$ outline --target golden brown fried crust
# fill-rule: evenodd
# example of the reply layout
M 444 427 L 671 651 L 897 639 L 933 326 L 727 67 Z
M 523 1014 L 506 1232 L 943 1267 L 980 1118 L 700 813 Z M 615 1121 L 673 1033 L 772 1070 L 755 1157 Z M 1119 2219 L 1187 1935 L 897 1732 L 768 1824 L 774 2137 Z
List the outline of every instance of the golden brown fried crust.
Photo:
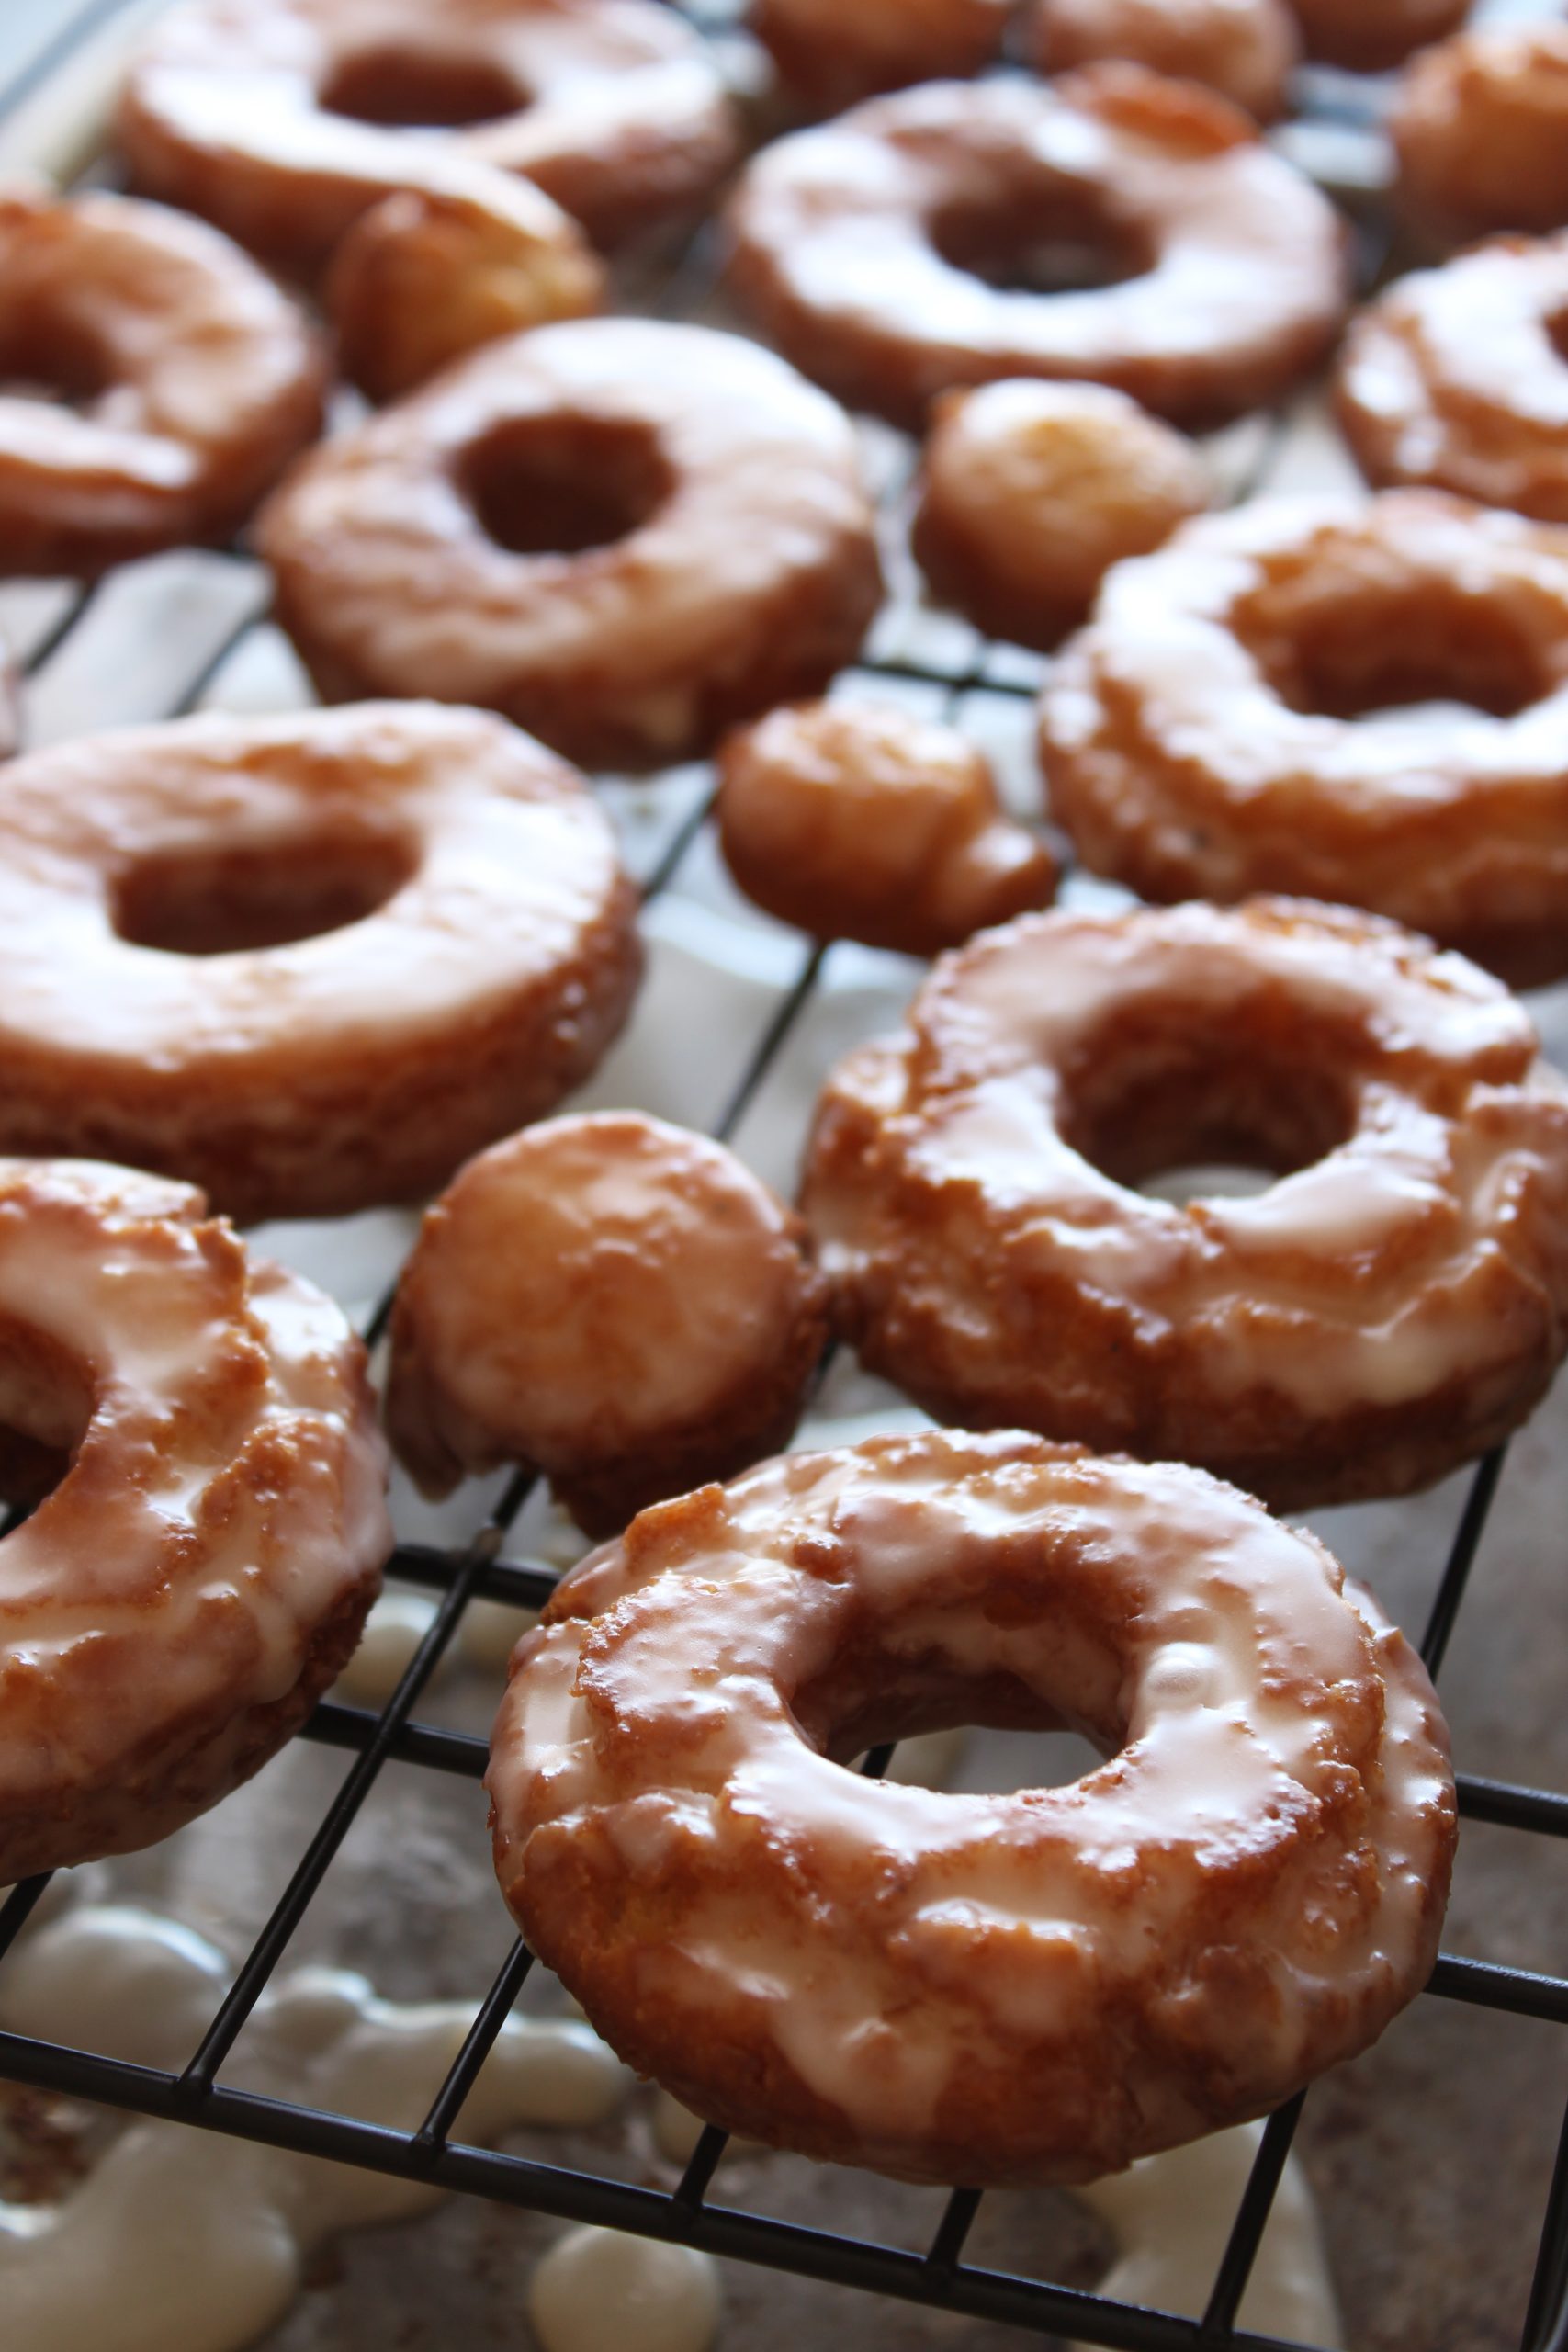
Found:
M 133 64 L 119 101 L 118 132 L 139 187 L 209 218 L 266 259 L 299 273 L 314 273 L 366 208 L 404 187 L 439 192 L 464 172 L 486 165 L 531 178 L 605 248 L 629 242 L 698 212 L 736 156 L 737 129 L 716 65 L 705 45 L 673 11 L 638 0 L 197 0 L 161 17 Z M 428 128 L 431 111 L 452 125 L 445 137 Z
M 1398 161 L 1398 198 L 1412 224 L 1438 244 L 1458 245 L 1506 230 L 1541 234 L 1568 225 L 1568 25 L 1550 22 L 1487 28 L 1461 34 L 1418 55 L 1404 74 L 1389 119 Z
M 722 2128 L 914 2181 L 1017 2186 L 1081 2180 L 1258 2111 L 1372 2039 L 1430 1971 L 1452 1861 L 1455 1809 L 1445 1726 L 1420 1661 L 1311 1536 L 1282 1528 L 1250 1500 L 1188 1469 L 1095 1460 L 1032 1437 L 936 1431 L 778 1462 L 649 1512 L 570 1577 L 515 1655 L 489 1770 L 497 1876 L 524 1932 L 622 2055 Z M 866 1745 L 955 1722 L 1082 1730 L 1110 1761 L 1068 1789 L 964 1797 L 889 1788 L 844 1769 Z
M 1012 381 L 942 396 L 925 449 L 912 530 L 912 549 L 935 597 L 956 606 L 981 632 L 1048 651 L 1086 618 L 1111 564 L 1156 548 L 1181 522 L 1207 507 L 1211 492 L 1203 464 L 1192 446 L 1120 393 L 1097 385 Z
M 242 1219 L 332 1215 L 428 1194 L 473 1150 L 554 1105 L 590 1071 L 626 1018 L 641 969 L 634 890 L 620 868 L 610 828 L 576 775 L 537 745 L 484 714 L 405 703 L 258 721 L 211 715 L 67 744 L 10 763 L 0 774 L 0 1136 L 7 1149 L 110 1157 L 200 1181 L 225 1211 Z
M 1117 916 L 1027 917 L 942 961 L 911 1009 L 908 1035 L 852 1055 L 824 1091 L 802 1193 L 844 1338 L 933 1414 L 974 1426 L 1031 1426 L 1051 1436 L 1212 1467 L 1283 1510 L 1416 1489 L 1491 1446 L 1534 1410 L 1568 1346 L 1568 1093 L 1540 1061 L 1529 1018 L 1495 981 L 1389 924 L 1302 902 L 1256 901 L 1228 912 L 1196 905 Z M 1252 1200 L 1203 1190 L 1182 1204 L 1135 1189 L 1151 1174 L 1220 1162 L 1274 1170 L 1278 1181 Z
M 1568 969 L 1568 764 L 1559 742 L 1568 699 L 1568 546 L 1559 533 L 1430 493 L 1395 492 L 1372 501 L 1270 501 L 1185 526 L 1159 553 L 1111 572 L 1092 623 L 1066 648 L 1043 698 L 1041 743 L 1052 810 L 1089 865 L 1158 900 L 1201 896 L 1225 902 L 1269 889 L 1375 909 L 1474 957 L 1517 986 L 1536 985 Z M 1472 706 L 1440 728 L 1399 706 L 1426 702 Z
M 6 572 L 94 577 L 114 564 L 174 546 L 222 542 L 231 537 L 296 453 L 321 430 L 324 367 L 318 341 L 293 303 L 224 236 L 161 207 L 96 191 L 63 200 L 16 188 L 0 195 L 0 376 L 59 390 L 77 404 L 0 403 L 0 559 Z
M 443 1495 L 463 1476 L 521 1461 L 547 1473 L 557 1495 L 591 1535 L 613 1534 L 647 1504 L 739 1469 L 788 1442 L 827 1339 L 826 1288 L 806 1254 L 803 1223 L 720 1145 L 629 1112 L 551 1121 L 498 1145 L 468 1165 L 429 1214 L 400 1283 L 393 1318 L 386 1422 L 397 1453 L 427 1494 Z
M 1326 356 L 1348 300 L 1344 231 L 1325 197 L 1258 141 L 1254 122 L 1213 93 L 1122 63 L 1090 67 L 1044 87 L 1017 80 L 933 84 L 861 106 L 835 121 L 775 142 L 749 164 L 730 206 L 732 285 L 767 333 L 798 366 L 845 401 L 919 431 L 931 399 L 951 387 L 1025 376 L 1103 381 L 1191 430 L 1224 422 L 1281 393 Z M 1067 291 L 1060 287 L 1060 247 L 1084 250 L 1090 283 Z
M 1049 902 L 1056 885 L 1056 865 L 1048 849 L 1004 814 L 985 757 L 956 730 L 889 707 L 826 703 L 782 708 L 728 740 L 721 755 L 717 819 L 722 853 L 739 886 L 765 911 L 821 939 L 844 938 L 912 956 L 934 955 L 993 923 Z
M 870 96 L 928 80 L 976 74 L 998 53 L 1007 27 L 1010 0 L 862 0 L 852 13 L 832 0 L 754 0 L 748 21 L 793 95 L 820 113 L 832 113 Z
M 1283 0 L 1034 0 L 1027 20 L 1030 54 L 1042 71 L 1055 74 L 1109 60 L 1127 61 L 1173 77 L 1190 79 L 1214 90 L 1260 121 L 1272 121 L 1284 111 L 1289 76 L 1298 59 L 1300 45 L 1294 22 Z
M 1355 71 L 1382 72 L 1402 62 L 1413 51 L 1451 33 L 1466 16 L 1471 0 L 1289 0 L 1310 58 Z

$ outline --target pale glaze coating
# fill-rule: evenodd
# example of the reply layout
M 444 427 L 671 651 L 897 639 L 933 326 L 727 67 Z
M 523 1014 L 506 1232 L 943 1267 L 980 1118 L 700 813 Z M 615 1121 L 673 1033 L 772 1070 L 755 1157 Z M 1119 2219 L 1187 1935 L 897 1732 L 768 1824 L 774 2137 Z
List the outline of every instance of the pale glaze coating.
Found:
M 403 190 L 366 210 L 346 233 L 333 256 L 323 290 L 344 371 L 371 400 L 381 403 L 407 393 L 447 365 L 485 343 L 557 321 L 591 314 L 604 306 L 605 271 L 570 217 L 528 182 L 487 173 L 475 188 Z
M 585 767 L 649 766 L 700 755 L 729 724 L 822 686 L 856 651 L 882 595 L 874 530 L 851 425 L 835 405 L 757 345 L 699 327 L 618 318 L 569 322 L 483 348 L 417 395 L 311 453 L 266 507 L 258 537 L 276 575 L 277 615 L 329 701 L 366 693 L 418 694 L 496 707 Z
M 1382 72 L 1397 65 L 1416 50 L 1452 32 L 1466 17 L 1472 0 L 1288 0 L 1311 59 L 1355 71 Z
M 791 93 L 819 112 L 831 113 L 875 94 L 933 79 L 976 74 L 998 55 L 1013 0 L 752 0 L 748 20 Z
M 429 1193 L 474 1149 L 548 1109 L 588 1073 L 625 1018 L 641 968 L 632 888 L 620 871 L 611 829 L 576 775 L 536 744 L 485 715 L 407 703 L 257 720 L 210 715 L 67 742 L 0 768 L 0 1146 L 12 1150 L 93 1152 L 198 1181 L 236 1218 L 328 1216 Z
M 780 1461 L 649 1513 L 569 1578 L 515 1656 L 488 1772 L 499 1881 L 525 1936 L 626 2060 L 726 2130 L 913 2180 L 981 2188 L 1080 2181 L 1265 2109 L 1372 2040 L 1428 1975 L 1446 1898 L 1455 1817 L 1445 1727 L 1419 1660 L 1314 1537 L 1275 1524 L 1251 1499 L 1186 1468 L 1092 1459 L 1027 1436 L 932 1432 Z M 957 1721 L 1084 1733 L 1109 1760 L 1071 1786 L 962 1796 L 871 1781 L 844 1766 L 864 1747 L 908 1730 Z
M 1106 386 L 1002 381 L 942 396 L 925 448 L 912 528 L 912 548 L 935 598 L 954 605 L 984 633 L 1048 651 L 1086 617 L 1111 564 L 1158 547 L 1182 521 L 1208 507 L 1211 492 L 1203 462 L 1190 442 Z
M 721 1145 L 638 1113 L 608 1113 L 551 1121 L 499 1144 L 467 1166 L 427 1216 L 397 1291 L 386 1418 L 397 1453 L 429 1495 L 448 1493 L 462 1474 L 522 1461 L 548 1474 L 555 1492 L 590 1534 L 615 1532 L 644 1505 L 738 1470 L 788 1442 L 827 1339 L 825 1287 L 807 1259 L 802 1222 Z
M 359 1345 L 334 1303 L 280 1268 L 254 1260 L 193 1189 L 93 1162 L 0 1161 L 0 1385 L 6 1425 L 39 1462 L 71 1456 L 62 1482 L 0 1545 L 0 1881 L 151 1845 L 206 1809 L 260 1768 L 299 1726 L 354 1647 L 392 1542 L 384 1503 L 385 1463 Z M 37 1477 L 6 1476 L 6 1492 L 30 1499 Z
M 1109 60 L 1129 61 L 1164 74 L 1191 80 L 1212 88 L 1260 121 L 1272 121 L 1285 110 L 1288 81 L 1300 55 L 1300 38 L 1285 0 L 1032 0 L 1025 34 L 1028 52 L 1042 72 L 1057 73 Z
M 1005 816 L 987 760 L 959 730 L 890 705 L 821 703 L 781 708 L 729 739 L 722 752 L 716 815 L 721 850 L 736 882 L 761 910 L 821 939 L 845 938 L 912 956 L 932 956 L 1012 915 L 1050 903 L 1057 882 L 1056 863 L 1045 845 Z
M 1568 312 L 1568 233 L 1542 239 L 1499 237 L 1436 267 L 1400 277 L 1355 319 L 1340 358 L 1336 389 L 1338 418 L 1359 465 L 1373 486 L 1413 485 L 1438 488 L 1555 524 L 1568 523 L 1568 363 L 1557 340 L 1556 322 Z
M 705 45 L 672 9 L 638 0 L 190 0 L 158 18 L 130 74 L 118 105 L 118 133 L 140 187 L 209 218 L 274 264 L 313 272 L 367 206 L 401 188 L 441 190 L 454 164 L 486 164 L 530 178 L 582 224 L 594 243 L 613 247 L 700 209 L 736 156 L 736 130 L 716 66 Z
M 1040 87 L 1019 80 L 938 84 L 866 104 L 834 122 L 778 141 L 750 164 L 731 206 L 733 286 L 783 350 L 840 398 L 919 429 L 931 399 L 948 388 L 1012 377 L 1087 379 L 1116 385 L 1155 412 L 1193 427 L 1221 423 L 1280 395 L 1321 359 L 1337 335 L 1348 297 L 1343 231 L 1327 201 L 1302 175 L 1260 144 L 1249 119 L 1208 91 L 1111 63 Z M 1032 279 L 1058 284 L 1077 277 L 1077 290 L 1031 291 Z
M 1389 122 L 1398 161 L 1398 196 L 1410 220 L 1440 243 L 1458 245 L 1503 230 L 1541 233 L 1568 225 L 1568 24 L 1548 21 L 1487 27 L 1456 36 L 1416 57 L 1401 81 Z
M 80 398 L 74 409 L 61 400 L 0 392 L 0 573 L 93 577 L 113 564 L 174 546 L 227 540 L 321 424 L 323 367 L 316 341 L 297 308 L 244 254 L 211 229 L 162 208 L 103 191 L 63 198 L 17 187 L 0 192 L 0 379 Z
M 911 1007 L 905 1034 L 852 1054 L 827 1084 L 809 1150 L 803 1199 L 844 1336 L 932 1414 L 975 1426 L 1012 1424 L 1143 1457 L 1196 1462 L 1284 1510 L 1417 1489 L 1499 1442 L 1535 1409 L 1568 1345 L 1568 1097 L 1517 1001 L 1473 966 L 1374 918 L 1277 899 L 1245 906 L 1025 917 L 940 962 Z M 1181 1204 L 1134 1189 L 1154 1174 L 1240 1161 L 1278 1179 L 1251 1199 L 1204 1191 Z
M 1225 901 L 1272 889 L 1371 908 L 1431 934 L 1524 987 L 1568 971 L 1568 541 L 1534 525 L 1427 492 L 1392 492 L 1372 501 L 1267 501 L 1184 526 L 1161 552 L 1111 571 L 1091 626 L 1066 648 L 1043 698 L 1041 742 L 1053 812 L 1091 866 L 1160 901 L 1197 896 Z

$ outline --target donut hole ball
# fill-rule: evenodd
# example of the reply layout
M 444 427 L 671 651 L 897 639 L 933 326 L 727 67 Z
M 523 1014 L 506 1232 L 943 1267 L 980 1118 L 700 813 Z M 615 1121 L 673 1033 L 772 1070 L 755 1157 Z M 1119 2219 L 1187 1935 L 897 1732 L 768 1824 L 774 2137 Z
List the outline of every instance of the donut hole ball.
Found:
M 1383 72 L 1398 65 L 1413 51 L 1452 32 L 1465 19 L 1472 0 L 1288 0 L 1310 60 L 1357 72 Z
M 910 955 L 934 955 L 991 924 L 1050 901 L 1057 881 L 1055 861 L 1043 844 L 1005 816 L 985 756 L 957 730 L 886 706 L 816 704 L 782 709 L 730 738 L 721 754 L 717 817 L 722 852 L 738 884 L 763 910 L 819 938 L 843 938 Z
M 488 537 L 500 548 L 525 556 L 576 555 L 616 546 L 652 520 L 674 492 L 674 475 L 653 430 L 631 421 L 548 416 L 508 421 L 475 443 L 462 457 L 458 483 Z
M 1106 571 L 1123 558 L 1148 553 L 1210 501 L 1209 481 L 1200 455 L 1179 433 L 1146 414 L 1127 396 L 1104 387 L 1019 380 L 943 396 L 926 447 L 912 530 L 913 550 L 934 596 L 955 606 L 984 632 L 1047 651 L 1086 617 Z
M 1416 57 L 1404 76 L 1389 121 L 1398 163 L 1398 195 L 1402 209 L 1414 225 L 1442 244 L 1459 244 L 1505 229 L 1541 233 L 1568 224 L 1568 24 L 1548 23 L 1490 28 L 1457 37 Z
M 517 1460 L 547 1473 L 558 1498 L 589 1535 L 615 1533 L 641 1508 L 739 1469 L 788 1442 L 826 1340 L 825 1288 L 807 1257 L 801 1221 L 723 1147 L 660 1121 L 631 1113 L 558 1118 L 508 1139 L 468 1163 L 426 1217 L 394 1306 L 387 1420 L 394 1449 L 427 1495 L 448 1493 L 461 1476 Z
M 1027 35 L 1031 54 L 1042 71 L 1054 73 L 1109 60 L 1127 61 L 1174 77 L 1195 81 L 1220 93 L 1260 121 L 1270 121 L 1285 111 L 1287 81 L 1298 60 L 1301 41 L 1284 0 L 1035 0 Z
M 463 54 L 457 48 L 433 42 L 423 46 L 405 38 L 395 48 L 367 45 L 339 55 L 320 89 L 318 102 L 325 113 L 387 128 L 458 129 L 495 122 L 523 111 L 534 102 L 534 95 L 499 58 Z
M 753 0 L 749 20 L 751 30 L 767 50 L 790 96 L 818 112 L 831 112 L 872 96 L 925 81 L 976 74 L 1000 51 L 1013 0 L 861 0 L 847 9 L 840 0 Z
M 418 844 L 399 833 L 364 829 L 335 831 L 309 828 L 276 843 L 239 847 L 194 847 L 161 852 L 133 859 L 112 879 L 109 895 L 110 920 L 117 936 L 131 944 L 185 956 L 215 956 L 276 947 L 344 930 L 376 914 L 414 876 L 421 864 Z

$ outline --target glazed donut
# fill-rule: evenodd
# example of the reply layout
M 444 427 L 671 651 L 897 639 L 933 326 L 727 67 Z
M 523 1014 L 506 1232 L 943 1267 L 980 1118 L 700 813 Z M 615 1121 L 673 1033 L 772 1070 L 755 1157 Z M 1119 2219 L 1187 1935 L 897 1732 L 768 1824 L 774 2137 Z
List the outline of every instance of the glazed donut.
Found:
M 582 224 L 595 243 L 612 247 L 700 209 L 734 161 L 737 135 L 716 67 L 706 47 L 674 10 L 639 0 L 191 0 L 157 19 L 119 100 L 118 133 L 139 187 L 208 218 L 272 263 L 306 274 L 319 268 L 367 206 L 402 188 L 444 190 L 454 161 L 486 164 L 530 178 Z
M 487 343 L 530 328 L 592 313 L 603 305 L 605 272 L 570 218 L 528 182 L 489 172 L 475 189 L 404 190 L 369 208 L 345 234 L 333 257 L 323 290 L 344 373 L 375 402 L 391 401 L 415 389 L 446 365 Z
M 804 1252 L 802 1223 L 723 1146 L 637 1113 L 613 1113 L 550 1121 L 499 1144 L 468 1164 L 426 1216 L 396 1294 L 387 1417 L 394 1449 L 427 1495 L 448 1493 L 461 1476 L 522 1461 L 547 1473 L 556 1495 L 591 1535 L 614 1533 L 645 1505 L 739 1469 L 788 1442 L 827 1339 L 825 1288 Z
M 587 1074 L 624 1019 L 640 971 L 632 889 L 619 870 L 609 825 L 570 770 L 488 716 L 407 703 L 259 720 L 209 715 L 72 741 L 22 757 L 0 771 L 0 1148 L 109 1156 L 198 1181 L 237 1219 L 332 1216 L 428 1193 L 469 1153 L 553 1105 Z
M 1055 892 L 1056 866 L 1047 848 L 1004 815 L 987 760 L 959 730 L 888 706 L 822 703 L 781 708 L 729 739 L 722 750 L 716 813 L 722 854 L 739 887 L 763 910 L 819 938 L 845 939 L 912 956 L 931 956 L 1017 913 L 1047 904 Z
M 1440 266 L 1399 278 L 1355 320 L 1340 359 L 1336 390 L 1338 418 L 1361 470 L 1374 485 L 1410 484 L 1448 489 L 1483 503 L 1511 507 L 1544 522 L 1568 523 L 1568 363 L 1558 345 L 1558 322 L 1568 307 L 1568 233 L 1540 240 L 1505 236 L 1469 251 Z
M 480 350 L 418 395 L 313 452 L 265 509 L 258 540 L 275 572 L 277 615 L 327 700 L 369 692 L 424 694 L 495 707 L 585 766 L 651 766 L 701 754 L 730 725 L 790 696 L 817 692 L 854 654 L 881 599 L 880 569 L 852 428 L 833 405 L 754 344 L 696 327 L 619 318 L 561 324 Z
M 0 1544 L 0 1674 L 6 1695 L 0 1757 L 0 1882 L 152 1844 L 217 1802 L 263 1765 L 298 1728 L 353 1651 L 392 1543 L 384 1503 L 385 1464 L 359 1344 L 333 1302 L 283 1269 L 248 1256 L 231 1228 L 189 1187 L 90 1162 L 0 1161 L 0 1408 L 7 1430 L 0 1481 L 8 1498 L 35 1499 L 47 1470 L 65 1472 L 55 1490 Z
M 1127 396 L 1102 386 L 1021 380 L 943 395 L 935 405 L 933 427 L 925 447 L 911 535 L 914 554 L 936 600 L 954 605 L 984 633 L 1048 651 L 1086 617 L 1111 564 L 1158 547 L 1182 521 L 1206 508 L 1212 493 L 1199 453 L 1170 428 L 1142 413 Z
M 854 0 L 847 8 L 841 0 L 752 0 L 749 21 L 791 92 L 822 113 L 833 112 L 874 94 L 936 78 L 976 74 L 1000 52 L 1013 0 Z
M 1461 244 L 1499 231 L 1543 232 L 1568 225 L 1568 24 L 1550 21 L 1493 27 L 1458 36 L 1418 55 L 1404 75 L 1389 120 L 1398 163 L 1398 190 L 1402 209 L 1416 225 L 1441 243 Z
M 1040 71 L 1057 73 L 1110 60 L 1128 61 L 1166 75 L 1195 81 L 1217 92 L 1259 121 L 1272 121 L 1285 110 L 1288 80 L 1299 58 L 1300 41 L 1285 0 L 1035 0 L 1028 20 L 1028 47 Z
M 1426 1673 L 1404 1640 L 1312 1535 L 1278 1525 L 1251 1499 L 1188 1468 L 1097 1460 L 1028 1436 L 931 1432 L 785 1459 L 648 1513 L 566 1580 L 514 1656 L 488 1771 L 497 1876 L 525 1937 L 626 2060 L 728 2131 L 919 2182 L 1020 2187 L 1080 2181 L 1267 2109 L 1373 2040 L 1429 1974 L 1447 1894 L 1456 1821 L 1446 1729 Z M 1109 1759 L 1070 1786 L 959 1796 L 868 1779 L 844 1766 L 866 1747 L 937 1725 L 1078 1730 Z
M 118 562 L 184 543 L 226 541 L 321 424 L 323 369 L 315 342 L 296 307 L 241 253 L 210 229 L 159 207 L 101 192 L 62 199 L 15 187 L 0 193 L 0 379 L 45 386 L 77 400 L 78 408 L 0 393 L 0 573 L 93 577 Z
M 1430 493 L 1392 492 L 1368 503 L 1278 500 L 1186 526 L 1161 553 L 1111 572 L 1092 625 L 1066 648 L 1043 698 L 1041 741 L 1052 809 L 1089 865 L 1156 900 L 1201 896 L 1223 901 L 1273 889 L 1373 908 L 1463 951 L 1517 986 L 1537 985 L 1568 971 L 1568 543 L 1534 525 Z
M 941 962 L 914 1002 L 906 1035 L 854 1053 L 828 1082 L 809 1152 L 803 1200 L 844 1337 L 936 1417 L 978 1426 L 1016 1424 L 1149 1458 L 1192 1461 L 1287 1510 L 1418 1489 L 1500 1441 L 1534 1410 L 1568 1344 L 1568 1090 L 1540 1061 L 1528 1016 L 1495 980 L 1388 922 L 1303 902 L 1256 900 L 1242 908 L 1025 916 Z M 1182 1205 L 1134 1189 L 1158 1172 L 1236 1159 L 1279 1179 L 1253 1199 L 1207 1193 Z
M 1343 231 L 1326 199 L 1296 170 L 1260 144 L 1250 120 L 1211 93 L 1125 65 L 1100 65 L 1044 87 L 1016 81 L 933 85 L 872 103 L 766 148 L 746 169 L 732 206 L 731 282 L 784 351 L 844 401 L 919 430 L 930 400 L 947 388 L 1011 377 L 1088 379 L 1115 385 L 1157 413 L 1193 428 L 1222 423 L 1279 396 L 1321 359 L 1337 335 L 1348 296 Z
M 1396 66 L 1413 51 L 1452 32 L 1466 17 L 1472 0 L 1288 0 L 1311 59 L 1354 71 L 1379 72 Z

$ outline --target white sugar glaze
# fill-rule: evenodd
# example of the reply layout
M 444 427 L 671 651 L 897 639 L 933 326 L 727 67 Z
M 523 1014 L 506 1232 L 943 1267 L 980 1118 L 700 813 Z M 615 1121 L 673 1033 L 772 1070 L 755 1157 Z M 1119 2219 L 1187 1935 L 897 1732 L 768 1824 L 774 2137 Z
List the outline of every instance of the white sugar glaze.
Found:
M 722 2307 L 716 2268 L 710 2257 L 694 2249 L 639 2240 L 602 2227 L 585 2226 L 569 2233 L 538 2262 L 528 2292 L 529 2319 L 545 2352 L 707 2352 L 718 2331 Z

